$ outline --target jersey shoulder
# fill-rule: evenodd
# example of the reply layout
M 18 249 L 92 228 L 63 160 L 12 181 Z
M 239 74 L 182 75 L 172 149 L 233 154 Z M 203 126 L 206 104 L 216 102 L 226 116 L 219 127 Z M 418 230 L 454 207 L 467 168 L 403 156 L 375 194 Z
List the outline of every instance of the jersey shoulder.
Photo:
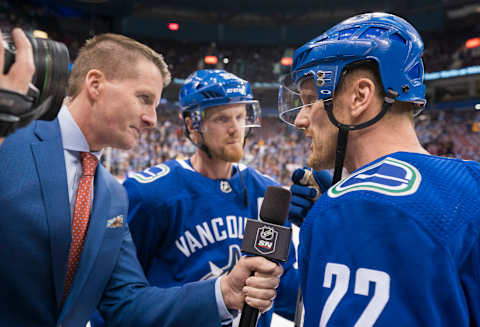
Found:
M 480 202 L 478 196 L 480 189 L 480 165 L 476 162 L 419 154 L 399 152 L 391 154 L 361 168 L 329 189 L 326 197 L 322 197 L 320 203 L 326 209 L 339 203 L 354 203 L 367 206 L 377 206 L 403 212 L 404 219 L 411 219 L 417 222 L 435 238 L 442 242 L 446 242 L 459 230 L 464 226 L 480 219 Z
M 193 169 L 183 160 L 170 160 L 163 163 L 155 165 L 139 172 L 130 172 L 127 178 L 124 182 L 124 186 L 130 196 L 136 195 L 145 199 L 167 199 L 172 196 L 180 194 L 183 188 L 182 186 L 185 182 L 185 174 L 192 173 Z M 175 192 L 171 191 L 175 188 Z
M 272 185 L 279 186 L 280 184 L 272 177 L 268 175 L 262 173 L 256 169 L 250 166 L 247 166 L 242 164 L 238 164 L 238 167 L 241 173 L 247 175 L 248 179 L 257 184 L 259 184 L 265 186 L 265 188 Z
M 400 199 L 412 199 L 416 197 L 404 198 L 411 195 L 418 197 L 424 196 L 433 189 L 449 186 L 445 192 L 450 193 L 455 190 L 454 186 L 463 189 L 471 190 L 478 189 L 479 185 L 478 176 L 480 172 L 479 163 L 472 161 L 466 161 L 428 155 L 409 153 L 394 153 L 394 154 L 381 158 L 359 169 L 343 180 L 339 182 L 329 189 L 327 194 L 331 198 L 338 198 L 351 193 L 355 196 L 362 196 L 373 193 L 385 195 L 385 199 L 395 198 Z

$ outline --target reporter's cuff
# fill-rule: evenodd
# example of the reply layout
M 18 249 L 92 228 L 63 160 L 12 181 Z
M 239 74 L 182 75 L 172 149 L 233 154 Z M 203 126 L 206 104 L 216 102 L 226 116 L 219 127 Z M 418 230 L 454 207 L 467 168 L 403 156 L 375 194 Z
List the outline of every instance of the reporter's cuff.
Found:
M 224 276 L 218 277 L 215 283 L 215 293 L 216 301 L 220 319 L 222 325 L 229 325 L 238 314 L 239 313 L 238 311 L 233 309 L 231 310 L 227 309 L 226 305 L 225 305 L 223 297 L 221 291 L 220 281 Z

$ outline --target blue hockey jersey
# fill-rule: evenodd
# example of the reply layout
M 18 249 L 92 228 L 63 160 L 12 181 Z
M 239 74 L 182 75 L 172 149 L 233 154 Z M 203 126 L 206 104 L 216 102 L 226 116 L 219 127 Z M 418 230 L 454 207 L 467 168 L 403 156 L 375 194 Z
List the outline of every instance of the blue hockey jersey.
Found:
M 136 246 L 138 257 L 148 279 L 152 285 L 164 287 L 177 286 L 189 282 L 217 277 L 228 272 L 241 257 L 240 251 L 246 218 L 257 219 L 266 188 L 270 185 L 278 185 L 275 181 L 259 173 L 252 168 L 234 164 L 231 179 L 210 179 L 200 174 L 193 169 L 189 161 L 179 160 L 171 160 L 138 173 L 131 174 L 124 184 L 129 196 L 129 227 Z M 289 319 L 293 320 L 298 283 L 298 275 L 293 266 L 296 259 L 294 246 L 291 245 L 289 257 L 284 267 L 285 271 L 278 289 L 273 311 Z M 258 326 L 269 326 L 272 314 L 272 310 L 261 315 Z M 248 207 L 245 201 L 248 193 Z M 245 195 L 244 185 L 248 191 Z
M 300 234 L 299 257 L 299 267 L 305 306 L 305 326 L 452 326 L 480 326 L 480 244 L 479 239 L 480 223 L 480 163 L 411 153 L 399 152 L 381 158 L 357 170 L 349 177 L 333 186 L 315 204 L 302 226 Z

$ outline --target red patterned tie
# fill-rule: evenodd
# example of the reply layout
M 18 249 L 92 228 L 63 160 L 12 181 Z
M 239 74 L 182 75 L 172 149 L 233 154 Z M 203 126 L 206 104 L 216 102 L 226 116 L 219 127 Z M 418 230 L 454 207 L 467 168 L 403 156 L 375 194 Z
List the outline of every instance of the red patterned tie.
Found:
M 82 168 L 82 175 L 79 182 L 75 203 L 72 225 L 72 240 L 69 253 L 67 271 L 64 290 L 63 301 L 64 302 L 70 290 L 71 285 L 80 260 L 80 258 L 84 243 L 90 215 L 91 203 L 91 194 L 92 184 L 98 160 L 94 155 L 88 152 L 81 152 Z

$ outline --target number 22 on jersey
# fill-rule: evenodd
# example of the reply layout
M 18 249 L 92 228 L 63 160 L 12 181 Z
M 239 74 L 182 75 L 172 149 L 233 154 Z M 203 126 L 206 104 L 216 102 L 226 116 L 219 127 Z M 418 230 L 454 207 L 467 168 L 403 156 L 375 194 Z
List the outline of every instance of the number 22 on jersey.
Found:
M 358 268 L 355 274 L 354 285 L 354 294 L 359 295 L 368 296 L 370 282 L 376 283 L 373 296 L 353 327 L 368 327 L 373 326 L 383 310 L 389 299 L 390 293 L 390 275 L 381 271 L 364 268 Z M 333 289 L 327 299 L 323 308 L 319 326 L 326 327 L 331 316 L 340 302 L 347 292 L 350 279 L 350 270 L 348 266 L 336 263 L 326 263 L 323 287 L 328 288 L 332 288 L 332 276 L 335 275 L 336 279 Z

